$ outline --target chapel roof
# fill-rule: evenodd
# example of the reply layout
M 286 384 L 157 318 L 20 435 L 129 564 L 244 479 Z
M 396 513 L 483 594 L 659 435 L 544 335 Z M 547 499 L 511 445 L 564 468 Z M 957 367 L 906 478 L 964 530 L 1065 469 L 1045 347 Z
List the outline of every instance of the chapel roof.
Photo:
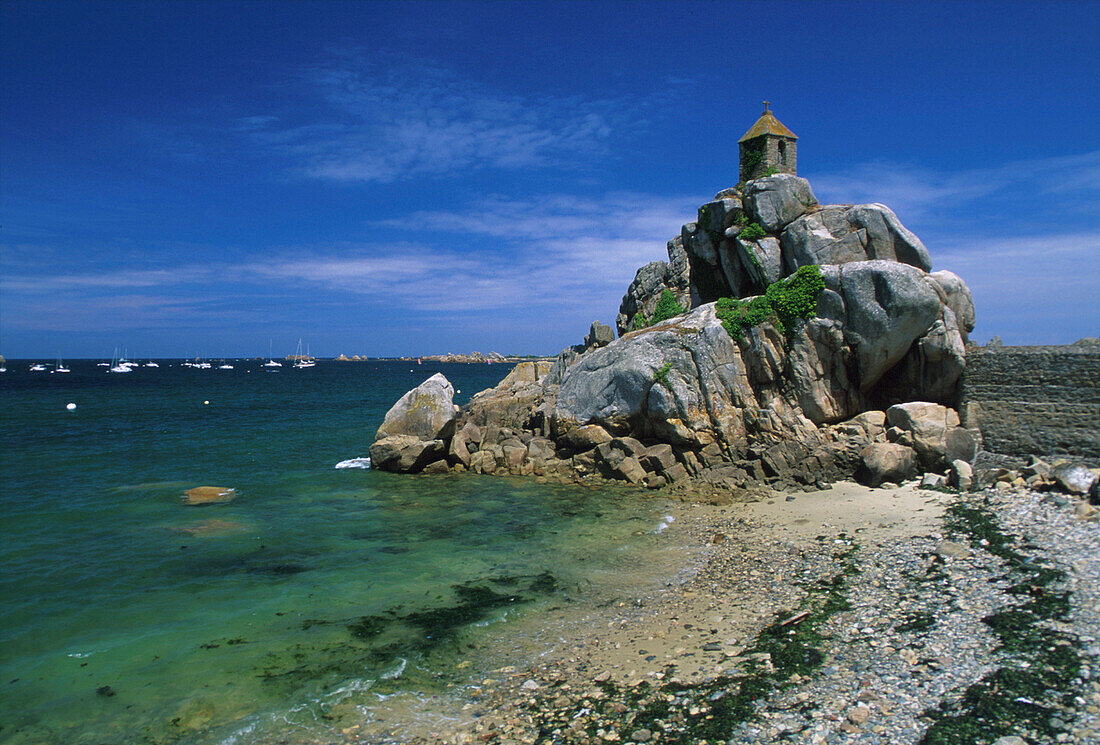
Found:
M 763 135 L 774 135 L 794 139 L 798 139 L 796 135 L 774 117 L 769 108 L 769 102 L 765 101 L 765 109 L 763 113 L 753 126 L 740 138 L 739 142 L 744 142 Z

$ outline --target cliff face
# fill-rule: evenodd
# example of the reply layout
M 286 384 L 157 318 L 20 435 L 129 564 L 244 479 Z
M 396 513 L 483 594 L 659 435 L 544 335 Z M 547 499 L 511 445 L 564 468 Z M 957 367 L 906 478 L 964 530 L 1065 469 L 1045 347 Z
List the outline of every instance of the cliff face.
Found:
M 445 446 L 450 467 L 485 472 L 504 471 L 569 477 L 593 473 L 657 485 L 688 475 L 733 487 L 764 478 L 810 483 L 853 471 L 866 461 L 861 451 L 887 439 L 884 413 L 838 427 L 832 425 L 909 400 L 954 404 L 965 361 L 965 340 L 974 323 L 974 305 L 964 281 L 949 272 L 933 272 L 925 246 L 884 205 L 820 206 L 805 178 L 780 175 L 749 181 L 743 189 L 722 191 L 668 244 L 669 262 L 654 262 L 639 270 L 620 306 L 618 339 L 605 346 L 563 352 L 553 365 L 520 367 L 496 388 L 479 394 L 455 419 L 455 436 Z M 807 308 L 796 310 L 787 289 L 806 275 L 816 283 Z M 688 312 L 646 327 L 669 292 Z M 940 405 L 929 416 L 941 416 L 944 432 L 959 423 Z M 902 427 L 889 438 L 903 449 L 915 444 Z

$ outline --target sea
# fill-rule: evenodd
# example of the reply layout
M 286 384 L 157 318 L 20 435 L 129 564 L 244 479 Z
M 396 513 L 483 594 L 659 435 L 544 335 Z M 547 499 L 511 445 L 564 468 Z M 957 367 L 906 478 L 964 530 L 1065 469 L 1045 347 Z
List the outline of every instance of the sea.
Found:
M 172 359 L 114 374 L 95 360 L 70 361 L 71 372 L 30 371 L 31 360 L 8 360 L 0 382 L 0 742 L 24 745 L 135 743 L 233 744 L 341 742 L 368 732 L 413 732 L 469 709 L 464 703 L 501 664 L 524 665 L 540 653 L 537 640 L 554 637 L 553 619 L 584 614 L 666 580 L 677 567 L 665 516 L 671 505 L 634 490 L 539 484 L 534 479 L 463 475 L 407 476 L 371 470 L 365 458 L 384 413 L 403 393 L 439 371 L 454 384 L 458 404 L 502 379 L 510 365 L 319 361 L 314 368 L 264 367 L 264 360 L 233 360 L 201 370 Z M 184 503 L 184 492 L 200 485 L 233 489 L 232 501 L 196 506 Z

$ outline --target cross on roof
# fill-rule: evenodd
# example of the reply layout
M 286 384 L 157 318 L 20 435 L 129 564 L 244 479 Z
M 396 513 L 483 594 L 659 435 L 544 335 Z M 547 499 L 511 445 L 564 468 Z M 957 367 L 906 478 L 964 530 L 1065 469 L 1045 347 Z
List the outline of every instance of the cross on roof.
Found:
M 763 103 L 765 108 L 765 112 L 769 111 L 770 101 L 764 100 Z

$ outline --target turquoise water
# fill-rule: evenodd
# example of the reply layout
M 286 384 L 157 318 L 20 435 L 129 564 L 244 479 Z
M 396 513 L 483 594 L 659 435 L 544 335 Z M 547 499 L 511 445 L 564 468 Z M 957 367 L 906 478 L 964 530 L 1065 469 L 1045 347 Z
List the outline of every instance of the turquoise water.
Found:
M 659 512 L 643 495 L 537 484 L 530 480 L 469 476 L 405 477 L 367 470 L 335 469 L 338 462 L 364 455 L 385 411 L 403 392 L 440 370 L 459 388 L 458 403 L 503 377 L 507 366 L 322 362 L 310 370 L 263 371 L 260 361 L 236 361 L 234 370 L 194 370 L 169 361 L 120 376 L 88 361 L 72 362 L 70 375 L 29 372 L 25 363 L 9 361 L 0 379 L 0 452 L 4 487 L 0 495 L 0 687 L 0 741 L 15 743 L 254 743 L 321 740 L 353 722 L 366 721 L 392 695 L 433 695 L 478 675 L 478 657 L 511 628 L 511 620 L 574 601 L 584 587 L 615 591 L 617 573 L 643 561 Z M 227 504 L 184 506 L 183 491 L 201 485 L 232 487 L 238 496 Z

